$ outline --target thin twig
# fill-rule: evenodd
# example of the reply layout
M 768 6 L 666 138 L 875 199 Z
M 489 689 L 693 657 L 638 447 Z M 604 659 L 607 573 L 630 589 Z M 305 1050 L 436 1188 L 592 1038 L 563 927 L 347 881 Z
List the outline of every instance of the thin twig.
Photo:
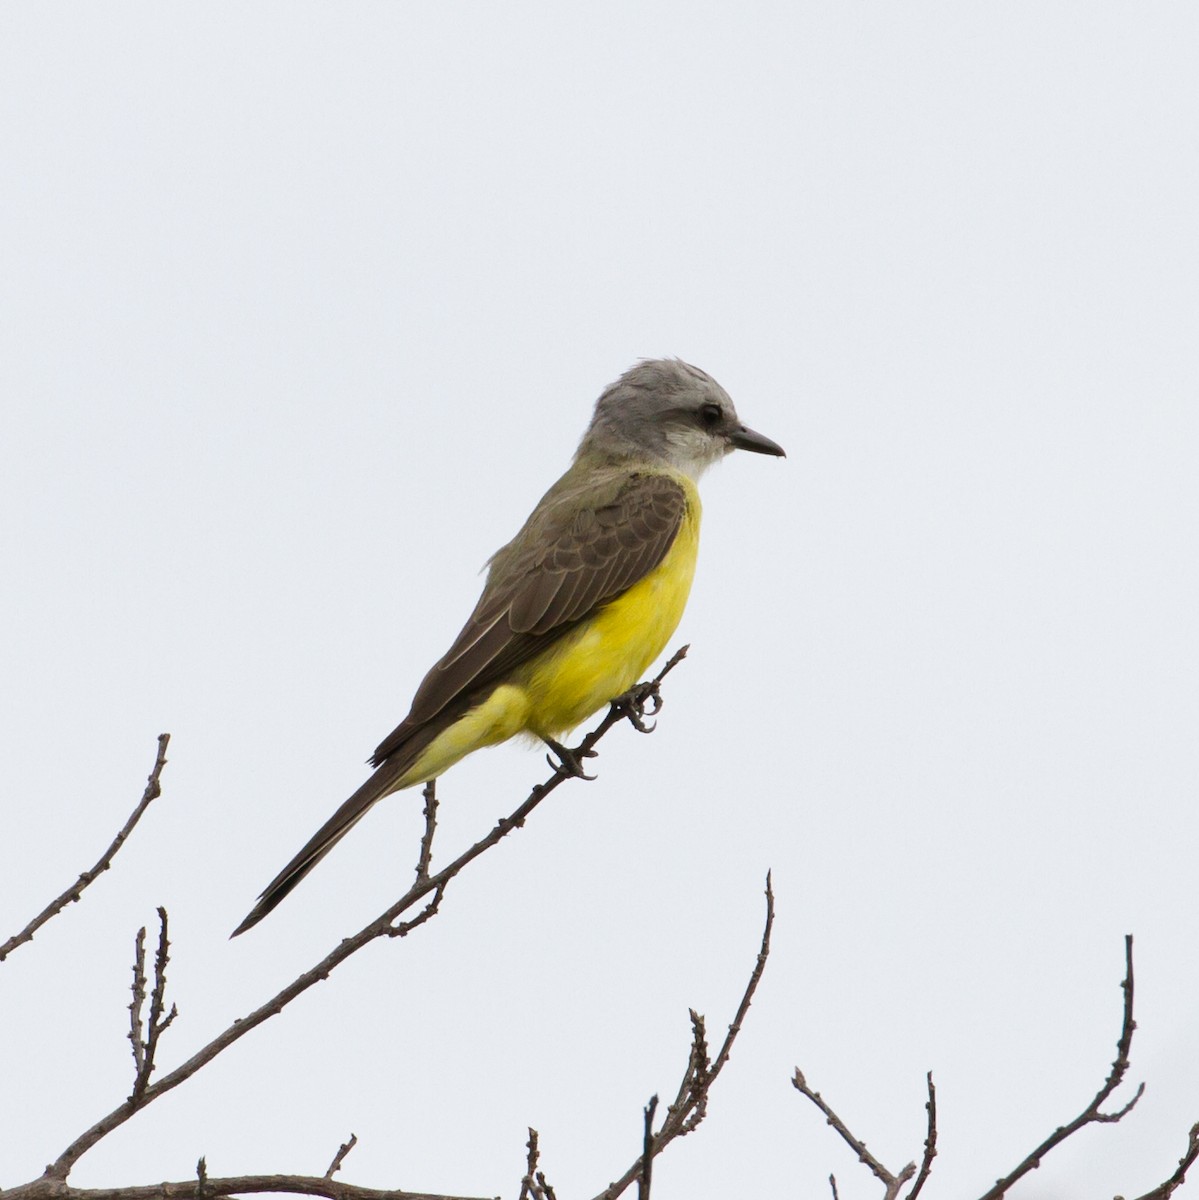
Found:
M 314 985 L 327 978 L 340 964 L 377 938 L 402 936 L 433 916 L 449 882 L 477 858 L 519 827 L 545 798 L 564 782 L 566 776 L 555 771 L 546 782 L 534 786 L 527 798 L 508 816 L 500 818 L 491 830 L 439 871 L 417 880 L 402 897 L 356 934 L 341 941 L 329 954 L 248 1015 L 238 1019 L 179 1066 L 143 1088 L 81 1133 L 45 1170 L 43 1180 L 60 1184 L 87 1151 L 153 1101 L 182 1083 L 256 1027 L 272 1017 Z M 637 685 L 616 701 L 595 728 L 587 734 L 575 753 L 590 751 L 612 727 L 633 714 L 644 714 L 646 704 L 661 705 L 659 690 L 662 680 L 684 658 L 686 646 L 671 658 L 654 679 Z M 407 923 L 396 924 L 400 915 L 431 896 L 420 914 Z M 764 960 L 760 956 L 742 1012 L 759 977 Z
M 145 1045 L 142 1013 L 145 999 L 145 942 L 146 928 L 142 926 L 135 937 L 135 960 L 133 966 L 132 998 L 129 1006 L 130 1018 L 130 1030 L 128 1036 L 131 1043 L 135 1066 L 134 1093 L 144 1072 Z
M 164 1017 L 166 977 L 166 969 L 169 959 L 168 920 L 166 910 L 160 906 L 157 910 L 160 921 L 160 933 L 155 962 L 155 982 L 151 992 L 149 1020 L 143 1030 L 142 1010 L 145 998 L 145 961 L 144 942 L 146 930 L 143 926 L 137 935 L 134 971 L 133 1000 L 130 1005 L 131 1019 L 130 1039 L 132 1043 L 135 1063 L 135 1079 L 130 1101 L 136 1103 L 144 1093 L 154 1068 L 159 1036 L 176 1018 L 177 1010 L 174 1004 Z
M 150 1017 L 147 1032 L 145 1079 L 146 1083 L 154 1069 L 159 1036 L 178 1016 L 176 1005 L 172 1004 L 169 1012 L 165 1012 L 166 969 L 169 959 L 168 916 L 164 907 L 158 906 L 157 911 L 160 922 L 160 933 L 155 962 L 155 982 L 151 997 Z
M 436 829 L 436 816 L 438 804 L 436 793 L 436 779 L 426 781 L 422 793 L 425 803 L 423 813 L 425 824 L 425 830 L 421 839 L 416 875 L 417 882 L 428 879 L 432 853 L 432 845 Z
M 854 1136 L 846 1124 L 818 1092 L 809 1087 L 802 1071 L 796 1066 L 792 1079 L 793 1086 L 819 1109 L 828 1122 L 854 1152 L 858 1158 L 884 1186 L 884 1200 L 896 1200 L 903 1185 L 916 1174 L 916 1165 L 911 1161 L 897 1174 L 891 1172 L 868 1150 L 864 1142 Z
M 635 1181 L 642 1178 L 645 1159 L 659 1156 L 673 1140 L 692 1131 L 705 1111 L 710 1089 L 729 1058 L 733 1044 L 741 1028 L 764 970 L 769 953 L 774 914 L 774 899 L 769 872 L 766 881 L 766 917 L 759 952 L 735 1017 L 714 1063 L 709 1062 L 703 1018 L 692 1009 L 693 1038 L 689 1059 L 675 1102 L 669 1106 L 662 1126 L 624 1174 L 596 1196 L 594 1200 L 615 1200 Z
M 32 940 L 36 932 L 69 904 L 80 900 L 83 892 L 96 878 L 110 867 L 112 860 L 125 842 L 151 802 L 161 794 L 160 777 L 167 761 L 165 755 L 171 734 L 159 734 L 157 756 L 142 797 L 119 832 L 92 868 L 82 873 L 76 881 L 27 924 L 25 928 L 0 946 L 0 963 L 16 948 Z
M 638 1185 L 638 1200 L 650 1200 L 651 1193 L 654 1137 L 653 1123 L 659 1100 L 658 1094 L 654 1094 L 643 1110 L 643 1118 L 644 1122 L 643 1137 L 642 1167 Z
M 707 1110 L 707 1094 L 711 1079 L 714 1074 L 707 1043 L 705 1018 L 693 1009 L 688 1011 L 692 1025 L 692 1046 L 689 1071 L 685 1079 L 685 1084 L 676 1098 L 674 1109 L 681 1108 L 690 1092 L 695 1095 L 695 1102 L 692 1111 L 683 1124 L 681 1134 L 689 1133 L 705 1118 Z
M 927 1090 L 928 1098 L 925 1106 L 927 1114 L 927 1129 L 923 1157 L 915 1183 L 905 1200 L 916 1200 L 931 1172 L 932 1161 L 937 1155 L 936 1093 L 931 1070 L 927 1075 Z
M 518 1200 L 556 1200 L 554 1189 L 549 1183 L 544 1172 L 539 1169 L 539 1136 L 537 1130 L 529 1126 L 528 1131 L 526 1170 L 521 1182 L 521 1189 Z
M 539 1153 L 539 1134 L 531 1125 L 528 1129 L 529 1138 L 527 1144 L 526 1170 L 521 1182 L 521 1189 L 518 1200 L 534 1200 L 534 1190 L 536 1186 L 536 1176 Z
M 347 1142 L 342 1143 L 325 1173 L 324 1178 L 330 1180 L 341 1167 L 346 1157 L 358 1142 L 356 1135 L 352 1131 Z
M 1136 1199 L 1138 1200 L 1168 1200 L 1179 1187 L 1184 1183 L 1187 1172 L 1199 1159 L 1199 1123 L 1195 1123 L 1189 1131 L 1187 1148 L 1173 1175 L 1148 1193 Z
M 1121 1083 L 1129 1068 L 1131 1044 L 1135 1027 L 1133 1003 L 1134 996 L 1133 947 L 1132 934 L 1125 937 L 1126 972 L 1121 987 L 1124 993 L 1122 1025 L 1117 1044 L 1117 1055 L 1103 1084 L 1086 1108 L 1069 1123 L 1058 1128 L 1025 1157 L 1009 1174 L 1000 1179 L 979 1200 L 1002 1200 L 1012 1185 L 1026 1174 L 1040 1166 L 1044 1155 L 1089 1123 L 1116 1123 L 1133 1108 L 1144 1092 L 1144 1083 L 1140 1084 L 1131 1100 L 1121 1108 L 1111 1113 L 1100 1112 L 1101 1106 Z
M 730 1055 L 733 1043 L 740 1031 L 750 1006 L 754 992 L 764 970 L 770 949 L 770 937 L 774 916 L 774 897 L 772 887 L 772 872 L 768 870 L 765 883 L 765 893 L 767 909 L 767 916 L 762 940 L 749 985 L 746 990 L 715 1061 L 711 1068 L 711 1074 L 713 1078 L 722 1070 Z

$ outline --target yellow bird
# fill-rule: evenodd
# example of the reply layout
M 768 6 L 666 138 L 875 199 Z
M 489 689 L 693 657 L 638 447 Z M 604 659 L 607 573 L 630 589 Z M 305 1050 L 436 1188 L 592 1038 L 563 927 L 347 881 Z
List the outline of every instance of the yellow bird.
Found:
M 382 796 L 436 778 L 469 753 L 524 733 L 543 740 L 558 754 L 564 771 L 577 774 L 578 766 L 556 739 L 632 686 L 660 654 L 681 619 L 695 570 L 701 513 L 696 481 L 706 468 L 736 448 L 782 457 L 782 447 L 742 424 L 727 393 L 706 373 L 679 360 L 648 360 L 634 366 L 603 392 L 569 469 L 540 500 L 515 538 L 492 556 L 481 598 L 453 645 L 425 676 L 403 721 L 381 743 L 370 760 L 375 772 L 327 821 L 267 887 L 233 936 L 246 931 L 267 915 Z

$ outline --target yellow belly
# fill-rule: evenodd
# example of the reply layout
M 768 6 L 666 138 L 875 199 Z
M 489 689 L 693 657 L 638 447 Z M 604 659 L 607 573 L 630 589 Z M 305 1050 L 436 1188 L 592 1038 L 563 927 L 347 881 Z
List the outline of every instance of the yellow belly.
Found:
M 636 683 L 663 650 L 681 620 L 694 576 L 698 546 L 699 518 L 698 501 L 694 499 L 667 554 L 657 568 L 523 670 L 519 685 L 528 697 L 529 709 L 524 728 L 533 734 L 554 736 L 568 731 Z
M 697 556 L 701 510 L 698 495 L 690 480 L 685 480 L 689 500 L 682 524 L 664 560 L 644 578 L 534 660 L 519 669 L 510 681 L 497 687 L 489 697 L 440 734 L 394 787 L 403 788 L 435 778 L 473 750 L 500 743 L 519 733 L 555 737 L 570 730 L 637 682 L 660 654 L 681 620 L 693 579 Z

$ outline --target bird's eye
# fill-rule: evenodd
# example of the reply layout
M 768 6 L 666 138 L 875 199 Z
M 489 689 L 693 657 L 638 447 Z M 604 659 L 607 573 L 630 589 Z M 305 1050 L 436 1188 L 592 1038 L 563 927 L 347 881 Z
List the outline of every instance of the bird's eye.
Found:
M 701 423 L 708 429 L 714 428 L 721 423 L 723 416 L 723 412 L 719 404 L 709 402 L 701 406 L 699 414 Z

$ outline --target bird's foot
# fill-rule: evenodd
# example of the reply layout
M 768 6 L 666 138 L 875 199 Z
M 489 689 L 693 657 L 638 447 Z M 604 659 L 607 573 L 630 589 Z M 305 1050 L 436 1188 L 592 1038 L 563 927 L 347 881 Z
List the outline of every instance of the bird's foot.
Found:
M 646 722 L 646 716 L 653 717 L 660 711 L 662 705 L 658 679 L 636 684 L 625 693 L 611 702 L 613 711 L 617 715 L 625 718 L 641 733 L 652 733 L 656 727 L 656 721 Z
M 546 756 L 548 763 L 555 773 L 565 778 L 576 778 L 591 781 L 598 777 L 586 773 L 580 760 L 584 758 L 596 757 L 597 751 L 590 749 L 571 749 L 551 738 L 543 737 L 545 743 L 557 757 L 557 762 L 551 754 Z

